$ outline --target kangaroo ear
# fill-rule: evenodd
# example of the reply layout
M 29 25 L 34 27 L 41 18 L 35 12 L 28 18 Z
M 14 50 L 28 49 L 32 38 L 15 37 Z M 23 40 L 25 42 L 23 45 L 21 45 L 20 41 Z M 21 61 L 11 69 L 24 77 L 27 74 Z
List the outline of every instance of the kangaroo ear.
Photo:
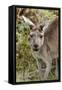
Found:
M 30 27 L 31 30 L 35 25 L 30 19 L 24 16 L 22 16 L 22 18 Z

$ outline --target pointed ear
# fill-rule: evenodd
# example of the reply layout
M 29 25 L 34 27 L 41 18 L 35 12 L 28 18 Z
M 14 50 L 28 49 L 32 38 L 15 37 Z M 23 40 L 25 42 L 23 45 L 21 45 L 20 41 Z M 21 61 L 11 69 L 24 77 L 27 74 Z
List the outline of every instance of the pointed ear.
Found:
M 29 25 L 35 26 L 33 25 L 35 25 L 31 20 L 24 16 L 22 16 L 22 19 Z
M 24 16 L 22 16 L 22 18 L 30 27 L 31 30 L 35 25 L 30 19 Z

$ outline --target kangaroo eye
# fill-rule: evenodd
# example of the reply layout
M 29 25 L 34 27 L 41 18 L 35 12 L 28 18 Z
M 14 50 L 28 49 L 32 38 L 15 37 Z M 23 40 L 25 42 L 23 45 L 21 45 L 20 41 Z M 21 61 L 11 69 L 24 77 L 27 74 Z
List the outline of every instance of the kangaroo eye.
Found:
M 40 35 L 40 38 L 42 38 L 42 35 Z
M 31 39 L 33 36 L 34 35 L 30 35 Z

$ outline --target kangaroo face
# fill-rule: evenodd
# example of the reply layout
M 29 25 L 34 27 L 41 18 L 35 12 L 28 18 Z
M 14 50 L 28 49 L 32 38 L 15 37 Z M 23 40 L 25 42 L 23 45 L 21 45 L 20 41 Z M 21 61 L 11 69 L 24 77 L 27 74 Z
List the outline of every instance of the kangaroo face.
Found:
M 35 31 L 31 31 L 29 37 L 30 45 L 32 50 L 36 51 L 40 51 L 39 50 L 43 44 L 44 42 L 44 33 L 39 31 L 40 30 L 33 30 Z

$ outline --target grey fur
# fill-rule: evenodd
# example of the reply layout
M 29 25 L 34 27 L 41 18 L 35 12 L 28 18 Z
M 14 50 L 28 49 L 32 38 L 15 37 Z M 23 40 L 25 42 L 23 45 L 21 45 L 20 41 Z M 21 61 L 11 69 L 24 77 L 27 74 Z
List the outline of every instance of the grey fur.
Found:
M 53 59 L 57 60 L 58 56 L 58 17 L 57 17 L 52 21 L 47 24 L 49 25 L 44 26 L 42 30 L 41 29 L 41 33 L 38 28 L 36 28 L 30 32 L 30 45 L 32 50 L 32 54 L 35 59 L 36 59 L 39 72 L 39 74 L 42 81 L 42 78 L 45 80 L 47 79 L 52 67 L 52 60 L 55 60 Z M 43 77 L 42 77 L 42 73 L 41 62 L 40 64 L 39 59 L 42 60 L 43 60 L 43 61 L 46 65 L 46 67 L 45 72 Z M 56 62 L 56 75 L 58 78 L 58 70 L 57 66 L 58 66 Z M 35 51 L 34 47 L 35 49 L 34 45 L 37 45 L 38 51 L 37 50 Z M 42 38 L 39 37 L 42 35 Z

